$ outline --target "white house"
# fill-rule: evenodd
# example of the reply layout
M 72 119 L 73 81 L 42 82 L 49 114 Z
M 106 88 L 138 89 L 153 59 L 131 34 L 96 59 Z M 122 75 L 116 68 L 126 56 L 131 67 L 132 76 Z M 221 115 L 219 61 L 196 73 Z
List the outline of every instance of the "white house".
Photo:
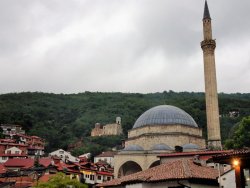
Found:
M 63 162 L 69 161 L 74 162 L 79 162 L 80 160 L 80 159 L 71 155 L 71 153 L 66 151 L 62 149 L 59 149 L 53 152 L 49 153 L 49 156 L 55 156 L 60 157 Z
M 99 155 L 95 157 L 94 158 L 94 163 L 97 163 L 101 161 L 108 162 L 106 163 L 110 164 L 111 167 L 114 167 L 114 155 L 118 153 L 114 151 L 106 151 L 108 152 L 104 152 Z
M 223 188 L 234 188 L 236 187 L 235 176 L 235 171 L 236 170 L 232 169 L 223 174 L 221 176 L 218 180 L 220 184 L 220 187 Z M 244 173 L 246 182 L 246 186 L 244 187 L 249 188 L 250 188 L 250 177 L 249 170 L 244 170 Z
M 0 163 L 5 163 L 8 159 L 19 158 L 27 158 L 27 154 L 26 153 L 22 153 L 22 150 L 16 147 L 11 147 L 7 149 L 6 149 L 3 154 L 0 154 Z

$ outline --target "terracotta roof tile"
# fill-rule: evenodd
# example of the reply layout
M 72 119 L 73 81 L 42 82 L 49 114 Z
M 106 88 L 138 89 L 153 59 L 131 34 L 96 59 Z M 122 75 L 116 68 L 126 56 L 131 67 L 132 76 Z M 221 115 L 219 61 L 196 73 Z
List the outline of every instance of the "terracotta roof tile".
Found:
M 52 177 L 56 175 L 54 174 L 45 174 L 39 178 L 39 181 L 42 182 L 48 182 L 48 180 Z
M 206 151 L 201 151 L 185 152 L 177 152 L 171 153 L 161 154 L 157 156 L 160 157 L 172 157 L 187 156 L 202 155 L 213 155 L 224 154 L 232 152 L 234 150 L 223 150 L 213 151 L 215 150 L 211 151 L 205 150 Z
M 9 167 L 16 167 L 27 168 L 25 169 L 30 168 L 34 166 L 34 159 L 29 158 L 25 159 L 17 158 L 13 158 L 15 159 L 10 159 L 5 162 L 4 165 L 4 166 L 8 168 Z
M 218 173 L 217 170 L 210 167 L 199 166 L 193 163 L 192 159 L 187 160 L 183 159 L 184 160 L 178 160 L 167 163 L 139 172 L 126 176 L 103 183 L 98 185 L 99 187 L 114 186 L 122 184 L 124 184 L 136 182 L 157 182 L 169 180 L 186 179 L 203 179 L 214 180 L 218 177 Z
M 6 173 L 7 170 L 6 169 L 3 164 L 0 164 L 0 174 L 2 174 Z
M 43 167 L 47 167 L 52 164 L 53 159 L 49 158 L 40 158 L 39 160 L 39 164 L 45 166 Z

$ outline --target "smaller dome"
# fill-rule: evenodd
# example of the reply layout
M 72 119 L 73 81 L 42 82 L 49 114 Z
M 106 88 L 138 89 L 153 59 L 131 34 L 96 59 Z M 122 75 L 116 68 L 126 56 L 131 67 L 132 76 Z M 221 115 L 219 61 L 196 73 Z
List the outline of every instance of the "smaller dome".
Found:
M 130 145 L 126 147 L 122 150 L 125 151 L 143 151 L 144 150 L 141 146 L 137 145 Z
M 186 144 L 182 146 L 184 150 L 185 149 L 200 149 L 200 147 L 199 146 L 195 144 L 189 143 L 190 144 Z
M 162 144 L 157 144 L 152 147 L 151 150 L 173 150 L 171 147 L 165 144 L 161 143 Z

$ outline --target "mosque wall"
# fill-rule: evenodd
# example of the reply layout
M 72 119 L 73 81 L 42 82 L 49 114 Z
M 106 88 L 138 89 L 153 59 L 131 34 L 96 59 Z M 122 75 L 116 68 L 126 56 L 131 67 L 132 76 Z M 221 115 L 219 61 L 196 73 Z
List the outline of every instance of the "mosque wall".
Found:
M 128 131 L 128 138 L 136 137 L 140 135 L 152 133 L 167 133 L 180 132 L 192 135 L 199 136 L 201 137 L 202 135 L 202 130 L 201 128 L 193 127 L 186 125 L 165 125 L 167 126 L 161 125 L 148 125 L 142 127 L 131 129 L 133 130 Z
M 116 179 L 118 177 L 118 173 L 121 169 L 125 163 L 132 161 L 136 163 L 140 166 L 142 170 L 145 170 L 149 168 L 154 162 L 159 160 L 159 159 L 155 154 L 151 155 L 146 154 L 142 153 L 130 152 L 125 153 L 127 154 L 123 154 L 121 153 L 119 154 L 114 156 L 114 175 Z
M 152 147 L 157 144 L 163 143 L 167 145 L 172 147 L 174 149 L 176 145 L 180 146 L 184 145 L 188 143 L 196 144 L 197 145 L 201 147 L 199 148 L 205 148 L 205 140 L 201 137 L 196 137 L 191 135 L 185 134 L 183 134 L 183 132 L 174 132 L 170 133 L 158 133 L 156 134 L 154 133 L 142 135 L 141 136 L 136 138 L 137 139 L 128 139 L 125 144 L 125 148 L 126 147 L 129 145 L 138 145 L 142 147 L 143 147 L 144 150 L 151 150 Z

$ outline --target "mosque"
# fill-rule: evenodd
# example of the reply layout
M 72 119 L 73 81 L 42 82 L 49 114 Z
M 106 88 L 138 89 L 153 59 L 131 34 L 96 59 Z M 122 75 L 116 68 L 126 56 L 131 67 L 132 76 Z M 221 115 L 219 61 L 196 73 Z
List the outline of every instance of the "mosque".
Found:
M 121 177 L 159 165 L 160 161 L 157 156 L 162 153 L 185 152 L 206 150 L 207 148 L 212 149 L 221 149 L 221 142 L 219 118 L 218 102 L 216 76 L 215 61 L 214 51 L 216 46 L 216 42 L 212 37 L 212 32 L 211 19 L 207 3 L 206 1 L 205 4 L 203 19 L 203 31 L 204 39 L 201 43 L 201 47 L 203 51 L 204 65 L 205 89 L 206 105 L 207 127 L 208 138 L 207 141 L 202 137 L 202 131 L 192 117 L 186 112 L 178 107 L 167 105 L 162 105 L 154 107 L 146 111 L 137 119 L 132 128 L 128 133 L 128 138 L 125 142 L 125 148 L 116 155 L 114 160 L 115 164 L 114 173 L 115 177 Z

